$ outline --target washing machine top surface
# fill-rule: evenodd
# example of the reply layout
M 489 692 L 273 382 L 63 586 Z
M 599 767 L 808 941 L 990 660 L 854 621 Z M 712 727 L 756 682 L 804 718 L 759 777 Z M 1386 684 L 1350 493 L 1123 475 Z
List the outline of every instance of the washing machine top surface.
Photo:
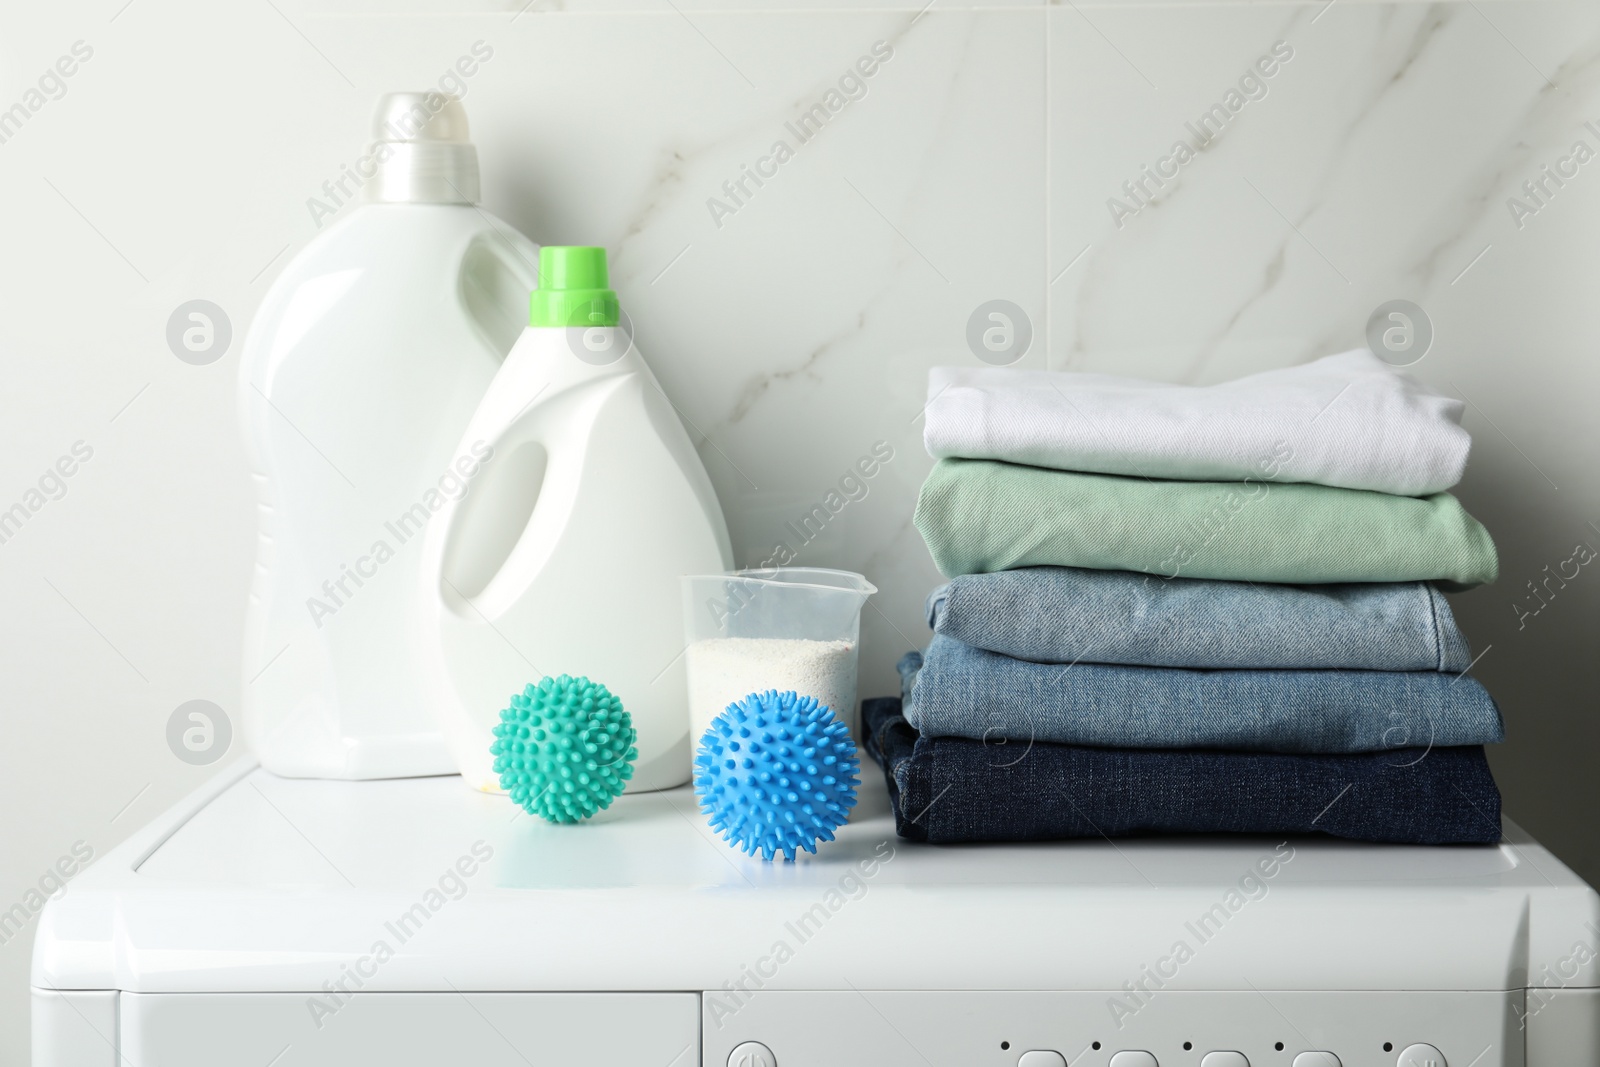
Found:
M 1571 871 L 1510 823 L 1499 846 L 1443 848 L 1361 844 L 1314 837 L 1162 837 L 934 847 L 897 839 L 880 774 L 864 767 L 861 803 L 836 842 L 793 863 L 765 863 L 729 849 L 705 824 L 688 789 L 625 796 L 587 824 L 552 826 L 452 777 L 353 782 L 281 779 L 244 762 L 232 767 L 86 870 L 42 915 L 33 971 L 36 987 L 181 992 L 315 989 L 346 963 L 385 956 L 368 989 L 481 989 L 715 989 L 785 945 L 789 957 L 773 981 L 780 988 L 832 988 L 844 972 L 856 986 L 889 989 L 1115 989 L 1184 942 L 1195 954 L 1183 973 L 1196 989 L 1505 989 L 1525 986 L 1529 972 L 1570 959 L 1575 942 L 1600 947 L 1600 899 Z M 1600 986 L 1600 966 L 1590 953 L 1568 986 Z

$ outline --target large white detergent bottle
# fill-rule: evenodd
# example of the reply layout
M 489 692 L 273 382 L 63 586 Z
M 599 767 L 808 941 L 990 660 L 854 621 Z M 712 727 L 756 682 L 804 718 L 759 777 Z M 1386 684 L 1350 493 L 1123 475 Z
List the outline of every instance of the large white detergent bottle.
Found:
M 422 638 L 430 696 L 465 782 L 484 791 L 499 790 L 490 755 L 493 728 L 513 694 L 546 675 L 584 676 L 607 687 L 628 710 L 639 738 L 631 791 L 667 788 L 689 781 L 690 747 L 680 575 L 723 572 L 731 567 L 730 539 L 713 487 L 683 425 L 620 320 L 601 248 L 545 246 L 540 253 L 540 287 L 531 295 L 529 322 L 462 435 L 462 448 L 485 442 L 493 452 L 463 500 L 447 502 L 425 534 L 422 599 L 429 613 Z
M 286 267 L 265 297 L 247 337 L 238 378 L 241 420 L 260 499 L 258 559 L 247 618 L 242 711 L 245 738 L 266 768 L 281 775 L 356 779 L 453 773 L 454 765 L 423 696 L 418 674 L 416 607 L 422 529 L 446 499 L 461 494 L 479 467 L 476 456 L 456 454 L 464 426 L 524 324 L 526 292 L 536 283 L 537 247 L 478 207 L 478 167 L 460 101 L 440 93 L 399 93 L 382 98 L 375 121 L 377 142 L 338 187 L 348 195 L 354 174 L 365 180 L 364 203 L 312 240 Z

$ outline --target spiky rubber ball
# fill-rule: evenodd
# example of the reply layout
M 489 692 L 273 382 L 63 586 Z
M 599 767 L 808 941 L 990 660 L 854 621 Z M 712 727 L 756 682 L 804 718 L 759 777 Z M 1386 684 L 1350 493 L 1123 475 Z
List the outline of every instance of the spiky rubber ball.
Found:
M 576 823 L 605 809 L 622 793 L 633 774 L 633 762 L 637 759 L 636 736 L 629 713 L 606 687 L 587 678 L 563 675 L 543 678 L 512 697 L 509 706 L 500 712 L 501 722 L 492 729 L 495 737 L 490 749 L 501 786 L 524 809 L 554 823 Z
M 858 757 L 847 727 L 830 710 L 811 697 L 771 690 L 749 695 L 720 712 L 702 737 L 695 762 L 695 787 L 702 811 L 710 817 L 711 826 L 731 845 L 770 861 L 780 852 L 791 862 L 799 849 L 815 854 L 818 841 L 831 841 L 856 801 Z

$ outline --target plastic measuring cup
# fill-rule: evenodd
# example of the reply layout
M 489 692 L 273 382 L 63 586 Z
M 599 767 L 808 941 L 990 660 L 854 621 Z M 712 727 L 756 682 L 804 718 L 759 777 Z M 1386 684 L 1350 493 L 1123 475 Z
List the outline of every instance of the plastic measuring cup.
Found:
M 755 692 L 793 690 L 826 706 L 855 733 L 860 609 L 877 589 L 860 574 L 823 568 L 797 567 L 744 570 L 728 574 L 683 577 L 691 751 L 695 751 L 712 720 L 729 705 Z

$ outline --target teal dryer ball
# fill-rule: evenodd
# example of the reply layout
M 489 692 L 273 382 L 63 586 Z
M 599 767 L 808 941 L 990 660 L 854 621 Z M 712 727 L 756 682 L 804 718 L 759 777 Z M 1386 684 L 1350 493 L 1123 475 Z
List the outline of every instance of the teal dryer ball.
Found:
M 490 749 L 501 787 L 524 809 L 553 823 L 575 823 L 606 809 L 625 789 L 637 758 L 636 736 L 629 713 L 606 687 L 587 678 L 564 675 L 544 678 L 512 697 L 509 706 L 502 710 Z

